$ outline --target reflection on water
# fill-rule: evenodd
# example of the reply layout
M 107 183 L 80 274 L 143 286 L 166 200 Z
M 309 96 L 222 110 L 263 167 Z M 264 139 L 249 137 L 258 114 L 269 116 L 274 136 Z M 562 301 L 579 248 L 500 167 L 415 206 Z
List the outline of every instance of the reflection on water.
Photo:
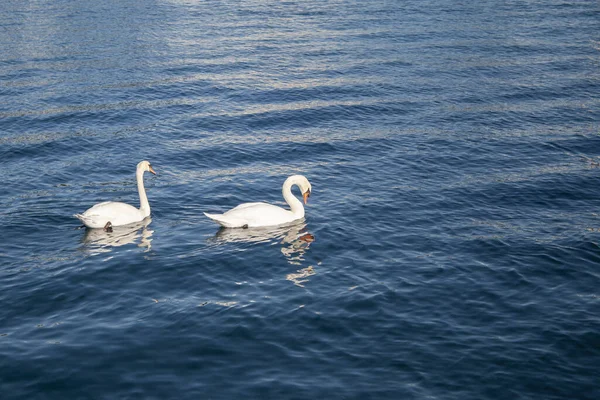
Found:
M 292 282 L 296 285 L 302 287 L 304 287 L 303 283 L 307 282 L 309 280 L 303 278 L 307 278 L 310 276 L 315 274 L 316 272 L 313 266 L 309 266 L 307 267 L 299 270 L 295 273 L 287 274 L 286 279 Z
M 141 222 L 122 226 L 113 227 L 112 231 L 108 232 L 103 229 L 93 229 L 87 228 L 82 241 L 83 241 L 85 248 L 93 254 L 98 254 L 112 251 L 112 247 L 116 247 L 134 243 L 138 243 L 138 247 L 145 248 L 144 252 L 151 249 L 152 236 L 153 232 L 148 227 L 151 222 L 151 218 L 147 218 Z
M 213 238 L 208 239 L 215 242 L 232 243 L 246 242 L 249 243 L 267 243 L 277 239 L 281 245 L 281 252 L 285 257 L 289 264 L 296 266 L 302 266 L 305 260 L 305 255 L 310 247 L 311 243 L 315 241 L 315 237 L 307 231 L 306 224 L 303 220 L 293 225 L 270 227 L 239 229 L 220 228 Z M 303 279 L 316 273 L 314 266 L 308 266 L 286 276 L 286 279 L 291 281 L 300 286 L 304 286 L 300 283 L 306 282 L 308 279 Z

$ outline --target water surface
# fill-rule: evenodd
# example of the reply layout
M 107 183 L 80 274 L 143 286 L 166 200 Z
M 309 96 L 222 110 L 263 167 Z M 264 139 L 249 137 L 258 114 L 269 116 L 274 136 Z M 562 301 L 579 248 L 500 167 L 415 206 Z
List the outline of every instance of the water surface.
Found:
M 599 181 L 600 6 L 594 1 L 289 1 L 6 1 L 0 4 L 0 362 L 2 398 L 310 399 L 599 399 L 600 329 L 600 210 Z M 291 174 L 306 174 L 313 188 L 305 219 L 292 226 L 265 230 L 225 231 L 209 221 L 202 212 L 222 212 L 245 201 L 266 201 L 282 205 L 281 184 Z M 108 233 L 81 229 L 72 215 L 106 199 L 137 204 L 135 165 L 144 158 L 150 160 L 158 175 L 144 179 L 152 208 L 152 220 Z

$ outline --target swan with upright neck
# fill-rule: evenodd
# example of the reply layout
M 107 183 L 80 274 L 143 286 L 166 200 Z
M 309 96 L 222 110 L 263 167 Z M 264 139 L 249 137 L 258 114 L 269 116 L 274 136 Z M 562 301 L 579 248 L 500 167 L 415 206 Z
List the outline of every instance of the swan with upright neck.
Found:
M 244 203 L 222 214 L 213 214 L 203 213 L 210 219 L 224 227 L 231 228 L 247 228 L 273 226 L 286 224 L 303 218 L 305 213 L 303 204 L 292 194 L 291 189 L 294 185 L 299 186 L 305 205 L 311 193 L 311 185 L 305 176 L 299 175 L 293 175 L 286 179 L 283 185 L 282 192 L 284 198 L 290 207 L 290 210 L 266 203 L 259 202 L 253 203 Z
M 140 209 L 125 203 L 108 201 L 97 204 L 87 210 L 83 213 L 73 215 L 77 218 L 86 226 L 90 228 L 104 228 L 108 229 L 112 226 L 120 226 L 142 221 L 150 215 L 150 207 L 144 186 L 143 176 L 145 171 L 156 174 L 149 162 L 144 160 L 138 163 L 136 173 L 137 184 L 140 200 Z

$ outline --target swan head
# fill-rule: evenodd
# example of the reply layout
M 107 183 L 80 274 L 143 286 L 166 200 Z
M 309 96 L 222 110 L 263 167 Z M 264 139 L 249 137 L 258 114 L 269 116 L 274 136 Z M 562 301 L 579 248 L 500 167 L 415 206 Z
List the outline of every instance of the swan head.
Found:
M 310 198 L 311 190 L 310 185 L 309 183 L 309 188 L 302 194 L 303 198 L 304 204 L 307 204 L 308 200 L 309 196 Z
M 150 172 L 155 175 L 156 175 L 156 173 L 153 169 L 149 161 L 144 160 L 139 163 L 138 162 L 137 168 L 138 172 L 140 170 L 146 172 Z
M 301 175 L 295 175 L 289 178 L 287 178 L 291 180 L 292 184 L 296 184 L 300 189 L 303 197 L 304 204 L 307 204 L 308 200 L 309 196 L 310 198 L 312 188 L 310 183 L 307 178 Z

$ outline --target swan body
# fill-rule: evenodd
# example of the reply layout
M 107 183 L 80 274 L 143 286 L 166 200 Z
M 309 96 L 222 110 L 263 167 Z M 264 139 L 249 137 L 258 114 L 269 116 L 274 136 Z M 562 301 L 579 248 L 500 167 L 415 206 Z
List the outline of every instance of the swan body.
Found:
M 303 204 L 292 194 L 291 190 L 292 186 L 297 185 L 301 190 L 305 205 L 311 192 L 311 186 L 308 180 L 304 176 L 298 175 L 293 175 L 286 179 L 282 189 L 283 197 L 290 206 L 290 210 L 285 209 L 271 204 L 259 202 L 253 203 L 244 203 L 222 214 L 215 214 L 203 213 L 210 219 L 224 227 L 229 228 L 248 228 L 284 225 L 303 218 L 305 214 Z
M 73 215 L 80 220 L 86 227 L 93 228 L 105 228 L 109 223 L 113 226 L 120 226 L 142 221 L 150 215 L 150 208 L 146 194 L 143 181 L 143 174 L 147 171 L 156 174 L 151 165 L 148 161 L 141 161 L 137 166 L 136 174 L 138 190 L 140 199 L 140 209 L 125 203 L 108 201 L 100 203 L 93 206 L 81 214 Z

